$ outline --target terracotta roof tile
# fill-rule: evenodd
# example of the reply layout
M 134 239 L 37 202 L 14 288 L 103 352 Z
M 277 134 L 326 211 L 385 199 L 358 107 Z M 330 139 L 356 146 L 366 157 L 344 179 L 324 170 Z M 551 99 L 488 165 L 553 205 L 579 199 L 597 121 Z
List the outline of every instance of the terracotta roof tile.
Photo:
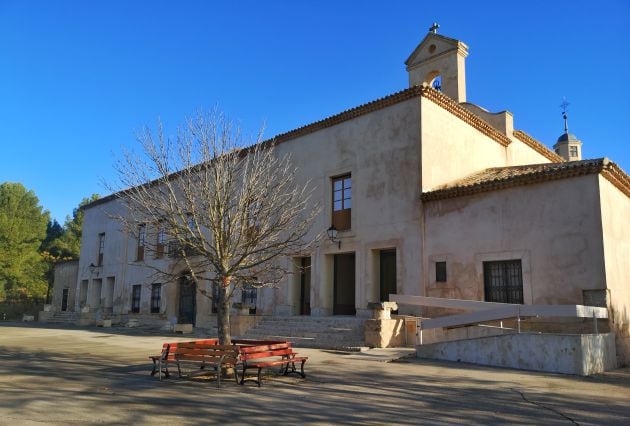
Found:
M 264 142 L 281 143 L 340 123 L 401 102 L 412 98 L 421 96 L 433 102 L 494 140 L 505 147 L 511 143 L 510 139 L 481 118 L 460 105 L 455 101 L 442 93 L 428 86 L 415 86 L 356 107 L 318 121 L 278 135 Z
M 566 161 L 565 159 L 551 150 L 543 144 L 532 137 L 523 131 L 519 130 L 515 130 L 513 133 L 513 136 L 553 162 L 562 162 Z
M 606 158 L 599 159 L 567 162 L 537 164 L 505 167 L 489 168 L 422 194 L 421 199 L 426 202 L 436 200 L 452 198 L 531 184 L 591 174 L 601 174 L 630 198 L 630 177 L 614 163 Z
M 275 136 L 261 143 L 281 143 L 321 130 L 389 106 L 417 97 L 423 97 L 433 102 L 505 147 L 511 143 L 510 139 L 479 117 L 461 106 L 457 102 L 440 92 L 428 86 L 414 86 L 334 115 Z M 104 197 L 82 207 L 84 209 L 108 202 L 123 193 L 119 192 Z

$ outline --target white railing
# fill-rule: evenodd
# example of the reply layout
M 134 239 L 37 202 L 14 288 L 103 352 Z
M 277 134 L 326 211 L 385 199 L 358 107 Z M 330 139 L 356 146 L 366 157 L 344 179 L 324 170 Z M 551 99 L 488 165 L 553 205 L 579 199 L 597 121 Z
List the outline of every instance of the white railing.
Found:
M 468 326 L 484 322 L 516 318 L 519 332 L 520 332 L 520 319 L 526 317 L 560 317 L 583 318 L 593 318 L 594 332 L 597 333 L 597 318 L 608 318 L 607 308 L 578 305 L 525 305 L 442 298 L 390 294 L 389 300 L 402 305 L 408 305 L 454 309 L 469 310 L 474 312 L 451 315 L 430 319 L 424 319 L 420 322 L 419 331 L 438 328 Z

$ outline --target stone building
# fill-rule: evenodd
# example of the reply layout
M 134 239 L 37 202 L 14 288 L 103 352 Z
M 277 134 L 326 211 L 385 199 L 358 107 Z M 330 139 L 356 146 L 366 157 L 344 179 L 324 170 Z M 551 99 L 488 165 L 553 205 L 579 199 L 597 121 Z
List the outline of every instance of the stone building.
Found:
M 515 130 L 513 116 L 507 111 L 492 113 L 467 101 L 465 67 L 468 48 L 463 42 L 430 32 L 405 61 L 410 87 L 275 137 L 280 153 L 290 152 L 302 178 L 315 184 L 314 196 L 324 208 L 312 227 L 313 236 L 334 225 L 338 231 L 338 241 L 324 240 L 311 254 L 284 260 L 296 270 L 278 289 L 265 289 L 248 295 L 255 306 L 255 316 L 370 316 L 369 303 L 384 300 L 391 293 L 523 304 L 584 304 L 608 307 L 618 335 L 618 352 L 628 361 L 630 307 L 630 178 L 608 159 L 581 160 L 581 142 L 567 131 L 559 139 L 554 152 L 521 130 Z M 155 324 L 192 323 L 199 328 L 213 325 L 212 303 L 187 282 L 153 283 L 149 266 L 153 262 L 169 262 L 168 256 L 138 259 L 138 240 L 122 232 L 118 223 L 108 218 L 122 208 L 115 194 L 86 206 L 74 310 L 87 306 L 92 315 L 108 315 L 121 321 L 132 319 Z M 421 314 L 419 308 L 401 306 L 400 313 Z

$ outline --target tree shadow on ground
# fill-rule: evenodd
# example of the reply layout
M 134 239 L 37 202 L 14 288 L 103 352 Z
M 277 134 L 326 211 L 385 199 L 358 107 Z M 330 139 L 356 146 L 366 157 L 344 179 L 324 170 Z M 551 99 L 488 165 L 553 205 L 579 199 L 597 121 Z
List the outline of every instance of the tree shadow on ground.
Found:
M 583 423 L 604 424 L 623 424 L 630 415 L 626 399 L 628 382 L 618 377 L 593 383 L 593 379 L 560 375 L 557 380 L 551 375 L 509 371 L 496 376 L 496 369 L 475 368 L 476 374 L 472 374 L 468 365 L 439 363 L 382 363 L 343 359 L 307 364 L 307 379 L 266 374 L 263 387 L 236 385 L 233 380 L 224 379 L 219 390 L 213 380 L 160 380 L 149 376 L 151 362 L 132 357 L 122 349 L 120 353 L 91 349 L 87 352 L 72 349 L 68 352 L 50 350 L 29 352 L 5 346 L 0 348 L 0 412 L 8 418 L 55 421 L 89 421 L 91 417 L 81 417 L 83 412 L 97 412 L 91 421 L 122 423 L 168 422 L 198 424 L 219 422 L 242 423 L 339 423 L 351 424 L 380 423 L 417 424 L 421 423 L 516 424 L 546 423 L 551 424 Z M 521 375 L 548 380 L 550 384 L 541 387 L 518 383 Z M 602 387 L 600 396 L 577 391 L 589 385 Z

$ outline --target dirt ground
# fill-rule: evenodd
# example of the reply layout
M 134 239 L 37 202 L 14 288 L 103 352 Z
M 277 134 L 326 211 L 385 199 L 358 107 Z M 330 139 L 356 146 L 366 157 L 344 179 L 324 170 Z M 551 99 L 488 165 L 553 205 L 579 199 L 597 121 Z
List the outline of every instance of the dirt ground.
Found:
M 191 340 L 191 337 L 152 334 L 135 329 L 57 328 L 28 324 L 0 323 L 0 424 L 267 424 L 597 424 L 601 425 L 630 424 L 630 368 L 588 377 L 568 376 L 408 358 L 409 350 L 373 350 L 355 354 L 313 349 L 298 349 L 298 353 L 310 356 L 306 366 L 307 378 L 267 375 L 261 389 L 251 383 L 241 386 L 225 378 L 219 391 L 213 379 L 188 380 L 173 378 L 160 382 L 156 377 L 150 377 L 151 363 L 147 355 L 158 354 L 164 341 Z

